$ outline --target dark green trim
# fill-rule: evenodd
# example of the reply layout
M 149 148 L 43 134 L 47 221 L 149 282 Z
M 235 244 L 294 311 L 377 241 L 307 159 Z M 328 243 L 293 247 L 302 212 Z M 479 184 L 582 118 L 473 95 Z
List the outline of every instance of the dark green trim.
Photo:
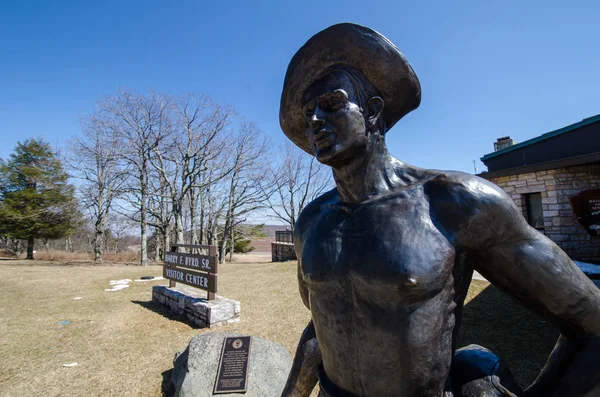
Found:
M 568 158 L 530 165 L 522 166 L 511 168 L 488 172 L 483 172 L 476 175 L 488 180 L 494 178 L 516 175 L 520 174 L 547 170 L 596 163 L 600 163 L 600 152 L 590 154 L 572 157 Z
M 499 151 L 494 152 L 484 155 L 480 160 L 485 163 L 485 161 L 489 159 L 536 143 L 553 137 L 561 134 L 566 133 L 596 122 L 600 121 L 600 114 L 584 119 L 581 121 L 553 131 L 543 134 L 539 136 L 517 144 L 508 147 Z

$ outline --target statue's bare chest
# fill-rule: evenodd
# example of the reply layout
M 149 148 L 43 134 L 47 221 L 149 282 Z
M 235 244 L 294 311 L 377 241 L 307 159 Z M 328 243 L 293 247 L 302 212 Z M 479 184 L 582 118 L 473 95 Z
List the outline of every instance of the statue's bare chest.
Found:
M 333 292 L 340 283 L 359 286 L 363 292 L 376 291 L 381 294 L 389 293 L 410 296 L 428 295 L 444 287 L 451 273 L 454 260 L 454 251 L 447 239 L 435 226 L 435 220 L 431 219 L 428 202 L 418 190 L 399 194 L 351 208 L 336 204 L 324 205 L 321 212 L 304 238 L 301 259 L 303 280 L 309 289 L 317 293 L 320 287 L 329 289 Z

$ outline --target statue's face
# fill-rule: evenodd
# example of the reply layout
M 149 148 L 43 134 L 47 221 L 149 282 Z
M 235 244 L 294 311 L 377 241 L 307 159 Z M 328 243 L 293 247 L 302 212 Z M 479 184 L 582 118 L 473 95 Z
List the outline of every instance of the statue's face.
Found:
M 305 93 L 303 99 L 303 110 L 306 120 L 306 134 L 312 146 L 317 160 L 334 167 L 342 166 L 363 153 L 367 143 L 367 136 L 364 116 L 360 106 L 353 86 L 347 75 L 343 72 L 333 72 L 317 80 Z

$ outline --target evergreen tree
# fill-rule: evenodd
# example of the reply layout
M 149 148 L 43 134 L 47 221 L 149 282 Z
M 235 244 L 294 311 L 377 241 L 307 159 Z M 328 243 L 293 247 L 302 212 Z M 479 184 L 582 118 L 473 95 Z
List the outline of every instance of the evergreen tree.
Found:
M 68 183 L 68 176 L 63 169 L 62 165 L 49 144 L 41 139 L 29 139 L 22 143 L 18 143 L 14 153 L 10 157 L 8 161 L 0 160 L 0 236 L 27 240 L 27 259 L 33 259 L 34 239 L 53 239 L 68 236 L 76 228 L 81 214 L 77 211 L 73 186 Z

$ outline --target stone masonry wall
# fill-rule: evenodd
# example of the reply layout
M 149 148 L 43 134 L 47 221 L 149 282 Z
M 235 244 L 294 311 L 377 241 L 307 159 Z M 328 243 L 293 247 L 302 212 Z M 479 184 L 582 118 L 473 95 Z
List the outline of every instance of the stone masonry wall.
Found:
M 596 262 L 600 261 L 600 238 L 592 238 L 582 226 L 578 224 L 568 198 L 586 189 L 600 189 L 600 164 L 576 166 L 495 178 L 489 180 L 502 188 L 515 202 L 526 218 L 527 210 L 524 194 L 541 192 L 544 221 L 544 233 L 559 246 L 573 259 L 592 261 Z
M 296 254 L 294 248 L 294 243 L 278 242 L 274 242 L 271 244 L 272 250 L 272 262 L 280 262 L 290 260 L 296 260 Z

